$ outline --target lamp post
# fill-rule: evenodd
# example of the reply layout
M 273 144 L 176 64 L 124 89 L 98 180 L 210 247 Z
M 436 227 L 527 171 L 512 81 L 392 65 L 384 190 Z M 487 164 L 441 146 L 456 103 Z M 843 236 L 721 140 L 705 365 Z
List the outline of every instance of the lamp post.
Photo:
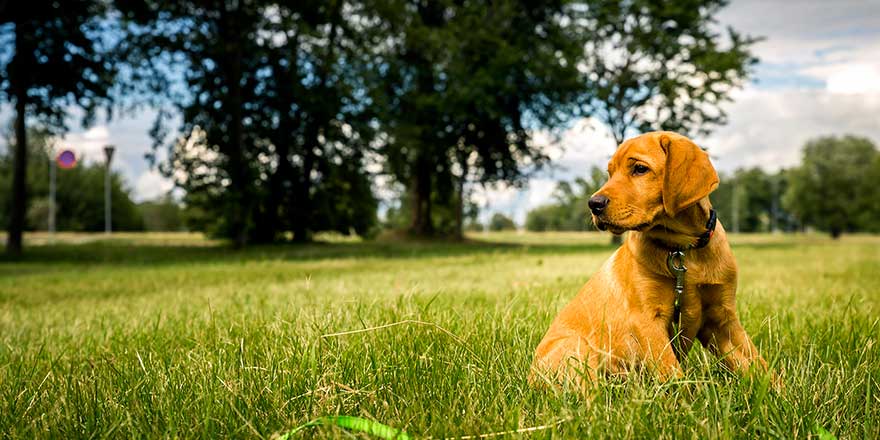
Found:
M 115 148 L 113 145 L 108 145 L 104 147 L 106 159 L 105 182 L 105 234 L 110 235 L 112 230 L 111 221 L 112 220 L 111 213 L 111 162 Z
M 49 241 L 53 242 L 56 228 L 55 219 L 56 180 L 56 168 L 57 170 L 56 158 L 54 154 L 54 146 L 51 150 L 49 165 L 50 180 L 49 185 L 49 201 L 48 224 Z

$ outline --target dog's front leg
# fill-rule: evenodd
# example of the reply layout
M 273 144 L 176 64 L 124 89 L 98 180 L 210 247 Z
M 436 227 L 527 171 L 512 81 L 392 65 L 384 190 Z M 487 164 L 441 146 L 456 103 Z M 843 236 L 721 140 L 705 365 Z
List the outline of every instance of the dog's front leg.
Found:
M 667 329 L 668 319 L 656 313 L 649 313 L 641 316 L 633 325 L 633 330 L 640 345 L 642 357 L 649 367 L 656 371 L 660 380 L 665 381 L 671 378 L 682 376 L 680 365 L 675 355 Z
M 727 285 L 713 286 L 715 291 L 706 296 L 712 300 L 706 303 L 704 310 L 705 321 L 698 335 L 700 342 L 721 358 L 722 362 L 734 371 L 747 371 L 754 365 L 766 372 L 767 364 L 744 329 L 737 315 L 734 296 L 736 287 L 735 282 Z

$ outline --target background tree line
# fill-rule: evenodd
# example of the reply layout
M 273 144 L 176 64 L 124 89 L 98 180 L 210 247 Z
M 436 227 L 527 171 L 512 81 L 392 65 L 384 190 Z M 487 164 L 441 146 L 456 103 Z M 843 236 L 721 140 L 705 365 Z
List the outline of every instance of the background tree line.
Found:
M 804 146 L 801 165 L 771 173 L 758 168 L 740 169 L 731 174 L 720 174 L 720 184 L 709 198 L 727 230 L 733 232 L 786 232 L 801 231 L 810 228 L 830 233 L 835 238 L 845 232 L 880 232 L 880 153 L 877 148 L 869 139 L 853 136 L 826 136 L 811 140 Z M 551 202 L 528 212 L 524 227 L 531 231 L 559 230 L 564 231 L 590 230 L 592 226 L 587 208 L 587 200 L 608 178 L 603 170 L 593 167 L 590 180 L 577 179 L 573 182 L 560 181 L 553 194 Z
M 377 183 L 395 193 L 395 212 L 411 234 L 459 236 L 468 221 L 471 191 L 478 186 L 500 184 L 522 186 L 534 172 L 549 163 L 545 151 L 531 136 L 539 129 L 556 134 L 576 118 L 595 115 L 621 135 L 644 129 L 674 129 L 687 134 L 703 133 L 725 120 L 722 104 L 731 90 L 745 81 L 755 60 L 749 50 L 755 39 L 712 26 L 724 0 L 689 0 L 664 5 L 649 1 L 506 0 L 490 2 L 399 0 L 343 0 L 284 2 L 261 0 L 75 0 L 6 2 L 0 7 L 0 38 L 10 49 L 0 54 L 2 98 L 14 107 L 16 117 L 12 167 L 8 249 L 17 253 L 28 203 L 27 127 L 40 125 L 56 135 L 65 132 L 71 114 L 83 115 L 82 124 L 92 124 L 98 111 L 131 111 L 147 106 L 158 109 L 151 160 L 181 188 L 191 227 L 243 244 L 281 240 L 309 241 L 314 232 L 329 230 L 367 235 L 377 227 Z
M 56 169 L 55 217 L 57 230 L 97 232 L 104 231 L 104 191 L 105 169 L 103 165 L 86 163 L 86 157 L 80 157 L 77 166 L 71 169 Z M 112 230 L 131 231 L 179 231 L 185 228 L 182 209 L 169 195 L 154 200 L 137 203 L 132 200 L 130 191 L 119 174 L 113 173 L 111 177 Z M 29 157 L 27 174 L 30 202 L 24 218 L 24 227 L 29 230 L 47 230 L 49 214 L 49 176 L 53 137 L 49 132 L 30 128 L 28 135 Z M 0 153 L 0 187 L 9 187 L 13 162 L 11 155 Z M 9 206 L 10 192 L 3 190 L 0 194 L 0 206 Z M 0 222 L 9 223 L 8 210 L 4 209 L 0 211 Z

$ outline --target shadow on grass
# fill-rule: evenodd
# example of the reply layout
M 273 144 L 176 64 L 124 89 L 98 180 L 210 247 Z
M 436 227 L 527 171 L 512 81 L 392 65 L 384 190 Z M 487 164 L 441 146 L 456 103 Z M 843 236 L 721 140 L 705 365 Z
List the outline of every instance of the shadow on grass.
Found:
M 582 243 L 568 244 L 533 244 L 494 242 L 471 240 L 460 242 L 436 241 L 373 241 L 357 243 L 340 243 L 318 242 L 306 244 L 285 244 L 255 245 L 240 250 L 227 245 L 179 245 L 134 243 L 122 240 L 106 240 L 75 244 L 58 244 L 28 247 L 22 256 L 14 260 L 6 256 L 0 256 L 0 263 L 60 263 L 116 265 L 153 265 L 199 263 L 265 261 L 296 261 L 355 258 L 410 259 L 475 255 L 498 253 L 521 253 L 532 255 L 606 252 L 615 248 L 609 244 Z

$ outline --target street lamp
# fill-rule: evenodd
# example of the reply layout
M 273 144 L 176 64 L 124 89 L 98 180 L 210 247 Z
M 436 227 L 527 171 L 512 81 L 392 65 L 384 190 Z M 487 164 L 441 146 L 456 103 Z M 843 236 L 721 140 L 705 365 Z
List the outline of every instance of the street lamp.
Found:
M 112 230 L 111 223 L 112 218 L 111 215 L 111 171 L 110 167 L 115 147 L 111 145 L 105 145 L 104 150 L 106 159 L 105 182 L 105 234 L 110 235 Z

